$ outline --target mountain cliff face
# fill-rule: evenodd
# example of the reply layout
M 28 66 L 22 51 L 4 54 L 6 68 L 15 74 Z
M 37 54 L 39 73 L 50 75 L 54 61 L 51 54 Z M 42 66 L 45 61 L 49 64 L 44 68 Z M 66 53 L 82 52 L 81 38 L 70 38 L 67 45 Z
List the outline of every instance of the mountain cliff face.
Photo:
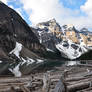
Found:
M 90 32 L 85 28 L 81 29 L 80 31 L 75 28 L 74 26 L 69 24 L 70 25 L 65 25 L 61 27 L 56 21 L 57 20 L 53 19 L 51 20 L 46 22 L 40 23 L 36 25 L 37 29 L 36 27 L 36 32 L 38 32 L 38 36 L 40 43 L 44 45 L 47 49 L 48 50 L 54 52 L 55 52 L 57 48 L 61 53 L 62 56 L 64 57 L 72 60 L 73 59 L 79 58 L 81 55 L 91 50 L 92 48 L 92 33 Z
M 43 61 L 38 55 L 40 55 L 37 53 L 41 53 L 45 51 L 45 50 L 44 46 L 41 45 L 38 39 L 34 33 L 32 31 L 25 21 L 20 17 L 18 13 L 17 13 L 12 9 L 10 8 L 0 1 L 0 66 L 3 66 L 1 67 L 0 68 L 0 74 L 4 74 L 5 73 L 6 75 L 6 71 L 8 73 L 12 73 L 16 76 L 21 76 L 21 74 L 26 74 L 31 73 L 29 72 L 33 69 L 32 68 L 36 67 L 36 63 L 38 65 L 39 63 Z M 26 67 L 26 71 L 25 69 Z

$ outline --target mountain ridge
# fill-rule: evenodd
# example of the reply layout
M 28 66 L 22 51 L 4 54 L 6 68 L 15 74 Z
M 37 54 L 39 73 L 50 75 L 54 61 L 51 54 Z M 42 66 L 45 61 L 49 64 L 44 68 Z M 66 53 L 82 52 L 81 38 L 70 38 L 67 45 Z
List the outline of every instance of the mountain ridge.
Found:
M 72 59 L 76 59 L 80 57 L 83 54 L 87 52 L 91 49 L 92 49 L 92 34 L 91 34 L 92 32 L 88 31 L 86 28 L 80 29 L 82 30 L 78 30 L 73 26 L 75 25 L 67 24 L 69 25 L 60 26 L 59 23 L 57 23 L 55 19 L 50 20 L 45 22 L 39 23 L 36 25 L 36 28 L 38 28 L 37 31 L 38 29 L 37 33 L 38 31 L 38 37 L 40 41 L 40 43 L 41 43 L 48 49 L 52 50 L 52 51 L 56 49 L 58 49 L 61 53 L 62 57 L 63 55 L 64 57 L 72 60 Z M 51 45 L 53 42 L 53 46 Z
M 31 72 L 32 70 L 32 68 L 34 68 L 40 64 L 40 62 L 43 62 L 43 60 L 40 56 L 41 53 L 45 51 L 45 47 L 42 45 L 40 43 L 37 37 L 32 31 L 29 26 L 22 18 L 17 12 L 10 8 L 6 5 L 4 3 L 0 3 L 0 59 L 1 63 L 0 64 L 2 67 L 0 67 L 0 74 L 11 73 L 18 77 L 19 76 L 21 76 L 23 74 L 27 74 Z M 25 70 L 26 67 L 26 72 Z

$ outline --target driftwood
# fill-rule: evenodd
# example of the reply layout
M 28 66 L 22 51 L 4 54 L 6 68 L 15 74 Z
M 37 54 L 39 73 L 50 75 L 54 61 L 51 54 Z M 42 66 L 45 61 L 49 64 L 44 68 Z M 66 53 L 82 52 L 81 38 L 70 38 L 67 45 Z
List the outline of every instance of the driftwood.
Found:
M 49 92 L 50 88 L 51 81 L 49 77 L 48 73 L 45 73 L 43 77 L 43 85 L 42 92 Z
M 82 92 L 90 92 L 88 91 L 92 92 L 92 87 L 89 87 L 89 88 L 81 90 L 81 91 Z M 76 91 L 79 92 L 80 92 L 80 91 Z
M 88 82 L 83 82 L 71 85 L 68 87 L 68 91 L 71 92 L 76 92 L 74 91 L 85 89 L 90 87 L 90 81 L 86 81 Z
M 16 89 L 12 86 L 11 85 L 10 92 L 16 92 Z
M 67 92 L 67 88 L 65 82 L 65 80 L 67 76 L 67 73 L 71 70 L 65 70 L 62 74 L 60 78 L 60 79 L 55 87 L 54 92 Z
M 60 70 L 54 71 L 50 71 L 50 74 L 47 72 L 46 71 L 44 72 L 33 74 L 29 76 L 25 76 L 20 78 L 12 77 L 3 77 L 5 78 L 1 77 L 0 80 L 0 92 L 79 92 L 77 91 L 82 92 L 87 92 L 92 91 L 92 81 L 91 83 L 92 79 L 92 68 L 85 65 L 83 67 L 83 64 L 80 68 L 80 66 L 74 66 L 70 67 L 70 66 L 63 68 L 65 67 L 61 68 L 63 67 L 57 68 Z M 32 76 L 34 77 L 31 77 Z
M 54 90 L 54 92 L 65 92 L 64 78 L 63 80 L 62 76 L 61 75 L 61 77 Z
M 66 78 L 66 80 L 67 82 L 78 81 L 85 79 L 88 79 L 85 77 L 73 77 L 69 78 Z
M 92 67 L 92 65 L 90 64 L 76 64 L 79 66 L 88 67 Z
M 91 76 L 92 76 L 92 72 L 88 72 L 88 73 L 84 75 L 84 77 Z
M 23 86 L 20 86 L 20 89 L 24 92 L 30 92 L 30 91 L 27 87 Z

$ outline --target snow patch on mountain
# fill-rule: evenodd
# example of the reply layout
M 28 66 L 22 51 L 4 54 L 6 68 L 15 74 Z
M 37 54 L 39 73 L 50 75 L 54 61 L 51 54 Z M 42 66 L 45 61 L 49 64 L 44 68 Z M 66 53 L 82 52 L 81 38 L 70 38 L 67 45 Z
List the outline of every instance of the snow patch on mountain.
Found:
M 19 69 L 20 65 L 19 63 L 17 66 L 15 66 L 12 70 L 11 68 L 9 69 L 15 76 L 16 77 L 21 77 L 22 75 Z
M 73 41 L 68 40 L 67 43 L 68 41 L 68 46 L 65 46 L 64 42 L 62 42 L 56 45 L 56 48 L 60 51 L 68 58 L 72 60 L 77 58 L 81 56 L 83 54 L 88 51 L 86 47 L 85 48 L 84 44 L 79 45 L 72 42 Z M 79 50 L 80 48 L 81 50 L 82 51 Z M 75 47 L 74 48 L 74 46 L 75 46 Z
M 26 63 L 28 65 L 32 64 L 37 61 L 35 61 L 35 60 L 28 57 L 27 58 L 27 59 L 22 58 L 22 62 L 23 61 L 21 65 L 25 64 Z
M 4 62 L 0 60 L 0 63 Z
M 47 51 L 54 52 L 54 51 L 48 48 L 46 48 Z
M 17 42 L 16 41 L 16 46 L 15 47 L 10 53 L 10 54 L 14 54 L 19 58 L 20 58 L 19 54 L 20 56 L 20 52 L 22 49 L 22 44 Z
M 79 63 L 76 61 L 68 61 L 67 64 L 67 66 L 71 66 L 76 65 Z
M 45 61 L 44 60 L 38 59 L 37 58 L 37 63 L 41 63 Z

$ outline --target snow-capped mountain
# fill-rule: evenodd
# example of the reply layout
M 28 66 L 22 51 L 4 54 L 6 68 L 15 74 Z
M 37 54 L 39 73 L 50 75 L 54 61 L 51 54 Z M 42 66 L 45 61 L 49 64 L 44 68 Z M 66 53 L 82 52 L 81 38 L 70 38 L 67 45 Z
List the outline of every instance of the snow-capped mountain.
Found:
M 54 52 L 57 48 L 60 51 L 62 56 L 69 59 L 74 59 L 78 58 L 83 54 L 87 52 L 92 49 L 92 33 L 90 32 L 85 28 L 84 28 L 80 30 L 78 30 L 71 24 L 61 26 L 57 23 L 55 19 L 53 19 L 46 22 L 43 22 L 36 25 L 36 33 L 37 31 L 39 35 L 38 36 L 40 43 L 44 45 L 47 49 L 48 50 L 52 51 Z

